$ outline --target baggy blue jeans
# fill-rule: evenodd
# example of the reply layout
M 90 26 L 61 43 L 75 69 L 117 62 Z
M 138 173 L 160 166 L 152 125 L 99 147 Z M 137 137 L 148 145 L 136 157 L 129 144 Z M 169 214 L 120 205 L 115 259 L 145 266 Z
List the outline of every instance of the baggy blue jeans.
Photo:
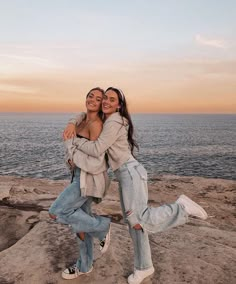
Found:
M 92 266 L 93 262 L 93 237 L 97 238 L 101 240 L 105 237 L 109 229 L 110 223 L 110 218 L 99 216 L 93 216 L 91 210 L 92 197 L 82 197 L 80 189 L 80 168 L 75 168 L 73 177 L 72 182 L 57 198 L 51 206 L 48 212 L 57 216 L 56 221 L 59 223 L 66 224 L 70 225 L 75 233 L 80 232 L 85 232 L 85 238 L 83 242 L 78 236 L 77 238 L 79 249 L 79 257 L 76 264 L 78 268 L 81 272 L 86 272 L 90 270 Z
M 132 158 L 114 172 L 119 183 L 120 200 L 124 218 L 128 222 L 130 234 L 133 242 L 134 250 L 134 268 L 140 270 L 144 270 L 152 267 L 152 263 L 150 247 L 148 236 L 148 232 L 154 233 L 163 231 L 176 226 L 184 224 L 188 221 L 188 215 L 182 206 L 176 203 L 165 205 L 158 207 L 147 207 L 148 199 L 147 173 L 144 167 L 139 162 Z M 144 230 L 136 230 L 132 228 L 135 224 L 140 224 Z

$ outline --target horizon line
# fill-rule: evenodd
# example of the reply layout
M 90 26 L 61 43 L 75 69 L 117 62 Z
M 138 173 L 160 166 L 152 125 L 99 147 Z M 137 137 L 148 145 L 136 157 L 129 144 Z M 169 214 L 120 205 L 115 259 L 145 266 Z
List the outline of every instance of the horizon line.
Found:
M 183 114 L 190 115 L 200 115 L 204 114 L 209 115 L 236 115 L 236 111 L 235 113 L 232 112 L 228 113 L 214 112 L 216 113 L 210 112 L 171 112 L 130 112 L 131 115 L 140 114 L 148 114 L 169 115 L 173 114 L 178 115 L 185 115 Z M 78 113 L 83 112 L 85 111 L 81 111 L 75 112 L 76 111 L 68 112 L 51 112 L 47 111 L 45 112 L 41 112 L 25 111 L 27 112 L 21 111 L 17 111 L 19 112 L 13 111 L 0 111 L 0 114 L 63 114 Z

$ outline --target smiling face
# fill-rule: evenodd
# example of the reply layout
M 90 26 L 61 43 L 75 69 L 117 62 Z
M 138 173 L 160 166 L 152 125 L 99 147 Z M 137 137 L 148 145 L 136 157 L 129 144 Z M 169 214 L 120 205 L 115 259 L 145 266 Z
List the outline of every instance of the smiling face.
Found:
M 105 115 L 106 118 L 117 111 L 117 107 L 118 109 L 120 106 L 118 96 L 113 90 L 109 90 L 104 94 L 103 99 L 102 106 L 102 110 Z
M 98 90 L 93 90 L 91 91 L 90 91 L 86 98 L 86 105 L 87 111 L 98 112 L 100 111 L 102 102 L 103 96 L 102 92 Z

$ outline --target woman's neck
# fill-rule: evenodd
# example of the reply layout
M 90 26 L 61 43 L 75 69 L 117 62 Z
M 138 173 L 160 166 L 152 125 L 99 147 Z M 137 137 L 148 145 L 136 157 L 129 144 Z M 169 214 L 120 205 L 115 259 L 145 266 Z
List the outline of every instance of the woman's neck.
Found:
M 98 113 L 96 112 L 91 112 L 87 111 L 86 116 L 86 122 L 88 122 L 92 120 L 94 120 L 98 117 Z

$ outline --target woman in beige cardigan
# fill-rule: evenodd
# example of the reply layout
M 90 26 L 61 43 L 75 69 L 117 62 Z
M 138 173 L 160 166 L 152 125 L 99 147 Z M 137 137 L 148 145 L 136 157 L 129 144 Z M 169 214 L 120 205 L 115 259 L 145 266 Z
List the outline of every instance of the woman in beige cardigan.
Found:
M 100 249 L 103 254 L 106 251 L 109 244 L 110 228 L 110 219 L 102 216 L 93 216 L 91 210 L 91 204 L 94 199 L 99 200 L 103 198 L 110 182 L 107 175 L 107 166 L 103 154 L 98 158 L 91 157 L 76 149 L 72 149 L 69 143 L 66 143 L 66 161 L 72 171 L 72 183 L 62 192 L 51 206 L 49 210 L 50 217 L 60 223 L 69 224 L 77 236 L 79 247 L 79 257 L 76 263 L 62 272 L 63 279 L 73 279 L 83 274 L 91 272 L 93 267 L 93 237 L 100 239 Z M 93 141 L 97 139 L 102 130 L 103 124 L 101 118 L 101 107 L 104 91 L 98 87 L 90 90 L 86 97 L 86 103 L 87 113 L 82 113 L 79 117 L 77 131 L 77 137 L 82 137 L 87 140 Z

